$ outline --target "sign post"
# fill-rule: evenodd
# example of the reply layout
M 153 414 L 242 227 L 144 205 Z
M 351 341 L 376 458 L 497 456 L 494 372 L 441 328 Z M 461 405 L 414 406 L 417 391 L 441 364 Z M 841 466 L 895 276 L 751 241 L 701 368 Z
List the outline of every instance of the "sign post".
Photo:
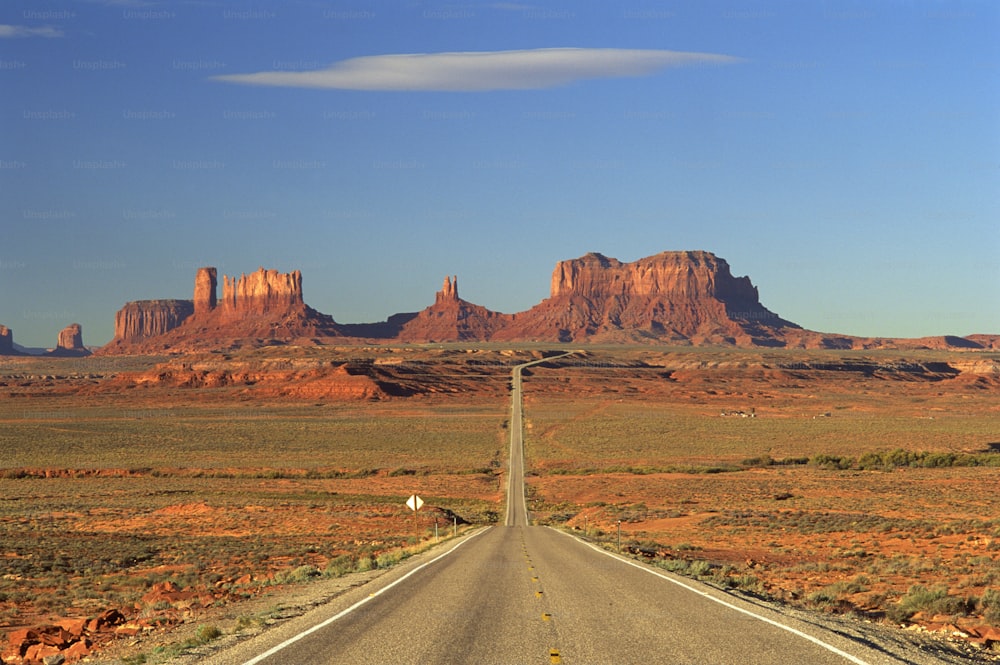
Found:
M 414 517 L 414 522 L 415 528 L 417 525 L 417 512 L 422 506 L 424 502 L 420 497 L 413 493 L 406 502 L 406 505 L 413 511 Z

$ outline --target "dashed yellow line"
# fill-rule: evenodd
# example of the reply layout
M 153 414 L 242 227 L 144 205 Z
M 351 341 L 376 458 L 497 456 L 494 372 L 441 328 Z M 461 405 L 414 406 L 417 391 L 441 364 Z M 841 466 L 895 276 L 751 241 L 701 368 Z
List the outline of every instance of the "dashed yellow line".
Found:
M 551 649 L 549 655 L 550 659 L 550 663 L 555 664 L 561 663 L 561 659 L 559 651 L 556 649 Z

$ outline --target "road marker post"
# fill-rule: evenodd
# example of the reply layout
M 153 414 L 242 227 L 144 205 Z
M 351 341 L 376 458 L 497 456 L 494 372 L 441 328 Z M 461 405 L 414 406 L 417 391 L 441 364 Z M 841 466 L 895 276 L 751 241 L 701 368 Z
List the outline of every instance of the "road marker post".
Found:
M 417 512 L 424 503 L 422 499 L 418 495 L 414 494 L 407 499 L 406 504 L 413 512 L 414 516 L 414 523 L 415 529 L 418 525 L 417 518 Z

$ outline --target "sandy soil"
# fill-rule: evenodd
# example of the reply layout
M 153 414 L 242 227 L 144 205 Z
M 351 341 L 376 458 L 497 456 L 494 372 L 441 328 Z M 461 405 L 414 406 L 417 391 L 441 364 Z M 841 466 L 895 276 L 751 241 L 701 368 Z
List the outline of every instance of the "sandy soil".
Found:
M 7 544 L 0 553 L 0 632 L 120 610 L 129 626 L 90 636 L 100 653 L 155 659 L 203 648 L 193 636 L 199 625 L 217 625 L 224 635 L 257 629 L 375 573 L 357 568 L 391 564 L 402 550 L 431 538 L 434 514 L 443 527 L 454 517 L 487 524 L 502 504 L 507 379 L 513 363 L 541 357 L 542 350 L 469 349 L 455 345 L 430 348 L 285 348 L 170 358 L 0 359 L 0 450 L 9 462 L 0 468 L 0 533 Z M 839 469 L 815 463 L 818 454 L 850 457 L 896 449 L 988 456 L 1000 451 L 1000 354 L 945 351 L 860 352 L 593 347 L 567 361 L 532 368 L 525 376 L 531 506 L 539 519 L 612 544 L 621 519 L 624 546 L 641 556 L 717 583 L 808 610 L 939 632 L 988 659 L 1000 637 L 989 594 L 1000 587 L 1000 506 L 995 494 L 995 467 Z M 901 622 L 887 619 L 915 585 L 947 589 L 946 613 L 919 610 Z M 401 500 L 417 489 L 435 502 L 416 525 Z M 444 423 L 412 451 L 398 440 Z M 341 448 L 329 448 L 330 432 L 354 432 Z M 380 422 L 397 428 L 379 442 Z M 276 436 L 290 437 L 272 448 L 261 444 Z

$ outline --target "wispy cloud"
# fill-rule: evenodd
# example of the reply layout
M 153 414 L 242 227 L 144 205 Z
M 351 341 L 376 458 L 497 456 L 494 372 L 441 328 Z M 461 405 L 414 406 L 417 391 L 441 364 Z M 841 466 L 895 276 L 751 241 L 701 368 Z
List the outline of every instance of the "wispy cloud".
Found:
M 359 57 L 337 62 L 324 69 L 305 71 L 270 71 L 214 76 L 214 80 L 247 85 L 379 91 L 483 91 L 551 88 L 589 79 L 645 76 L 665 68 L 711 64 L 726 64 L 740 62 L 739 58 L 719 54 L 657 50 L 594 48 L 546 48 L 529 50 L 383 55 Z
M 33 37 L 56 38 L 61 37 L 65 34 L 59 29 L 49 26 L 31 27 L 18 25 L 0 24 L 0 38 L 18 38 Z

